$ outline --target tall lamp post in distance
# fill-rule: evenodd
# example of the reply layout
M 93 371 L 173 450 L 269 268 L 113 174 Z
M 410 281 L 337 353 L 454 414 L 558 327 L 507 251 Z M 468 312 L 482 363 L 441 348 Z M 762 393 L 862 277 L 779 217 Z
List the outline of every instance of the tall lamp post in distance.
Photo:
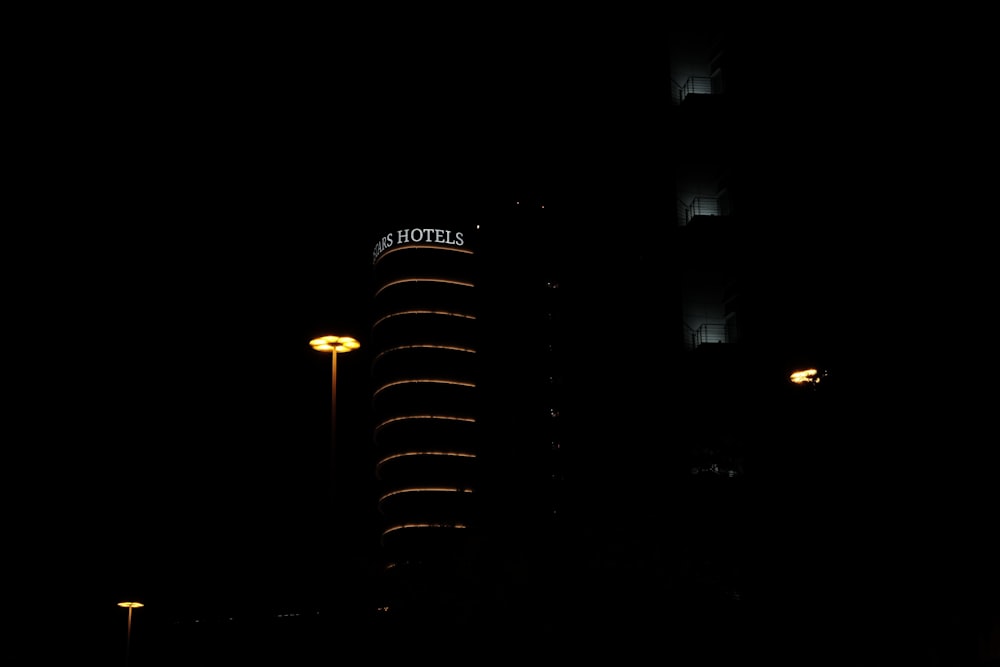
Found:
M 123 607 L 128 609 L 127 632 L 126 652 L 125 661 L 126 667 L 129 663 L 130 641 L 131 634 L 132 616 L 133 609 L 142 607 L 145 605 L 141 602 L 129 601 L 118 602 L 118 607 Z
M 321 337 L 315 338 L 310 341 L 310 346 L 315 350 L 326 353 L 331 353 L 332 363 L 331 408 L 331 466 L 336 443 L 336 413 L 337 391 L 337 360 L 338 354 L 352 351 L 359 348 L 360 344 L 355 338 L 347 336 L 326 335 Z

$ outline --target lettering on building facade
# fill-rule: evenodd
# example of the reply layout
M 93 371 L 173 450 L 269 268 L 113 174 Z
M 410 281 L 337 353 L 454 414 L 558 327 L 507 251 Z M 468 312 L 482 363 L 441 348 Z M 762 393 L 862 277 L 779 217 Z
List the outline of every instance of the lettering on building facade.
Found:
M 431 244 L 451 246 L 463 246 L 465 241 L 463 233 L 445 229 L 425 228 L 411 228 L 409 229 L 401 229 L 383 236 L 375 245 L 373 251 L 373 263 L 378 260 L 380 255 L 391 248 L 411 244 Z

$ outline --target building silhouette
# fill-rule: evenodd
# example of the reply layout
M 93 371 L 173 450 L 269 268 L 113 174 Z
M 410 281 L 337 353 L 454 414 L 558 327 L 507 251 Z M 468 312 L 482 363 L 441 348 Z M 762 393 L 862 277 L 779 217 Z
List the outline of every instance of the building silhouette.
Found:
M 761 525 L 760 479 L 784 484 L 779 405 L 787 391 L 788 353 L 775 340 L 794 340 L 786 305 L 767 282 L 779 250 L 768 247 L 763 222 L 782 224 L 762 208 L 757 174 L 742 156 L 741 120 L 750 102 L 720 25 L 695 34 L 685 25 L 656 70 L 664 94 L 647 99 L 648 107 L 611 115 L 627 138 L 640 137 L 626 119 L 657 123 L 655 165 L 623 161 L 632 151 L 602 145 L 588 161 L 553 172 L 462 192 L 463 179 L 424 222 L 400 211 L 373 233 L 372 401 L 377 501 L 381 516 L 380 624 L 417 637 L 436 628 L 459 628 L 468 636 L 518 636 L 571 645 L 583 635 L 596 645 L 662 645 L 679 655 L 748 656 L 760 638 L 748 630 L 771 562 L 751 547 L 770 528 Z
M 461 568 L 467 533 L 476 529 L 481 449 L 478 418 L 478 347 L 475 249 L 471 230 L 457 227 L 413 227 L 386 230 L 378 237 L 373 254 L 374 300 L 372 331 L 373 418 L 379 510 L 386 520 L 378 538 L 385 553 L 386 574 L 414 593 L 394 592 L 387 602 L 397 614 L 403 606 L 411 616 L 425 614 L 455 593 L 451 575 Z
M 886 639 L 913 619 L 874 572 L 895 550 L 868 511 L 880 505 L 878 482 L 889 461 L 851 436 L 859 420 L 877 424 L 843 315 L 868 303 L 858 298 L 845 307 L 837 273 L 822 259 L 845 206 L 820 153 L 830 147 L 814 116 L 791 111 L 824 95 L 829 56 L 802 37 L 771 41 L 722 20 L 674 24 L 656 67 L 645 66 L 628 81 L 653 81 L 662 94 L 633 95 L 601 120 L 618 129 L 619 142 L 594 142 L 585 150 L 560 136 L 553 151 L 567 147 L 558 169 L 526 169 L 520 177 L 488 186 L 457 177 L 424 222 L 400 212 L 374 234 L 373 403 L 380 510 L 383 516 L 379 623 L 397 636 L 424 637 L 443 628 L 482 640 L 533 639 L 568 650 L 656 648 L 693 664 L 729 664 L 752 657 L 791 664 L 806 655 L 821 660 L 912 655 L 917 650 Z M 937 651 L 970 650 L 976 631 L 968 627 L 934 646 Z M 844 639 L 830 638 L 844 606 L 857 610 Z M 797 385 L 788 380 L 793 369 L 816 366 L 819 382 Z M 893 610 L 890 621 L 862 608 L 871 594 Z M 781 64 L 785 85 L 761 86 L 761 76 Z M 859 539 L 883 554 L 869 561 L 853 553 Z M 854 489 L 859 506 L 838 500 L 846 483 Z

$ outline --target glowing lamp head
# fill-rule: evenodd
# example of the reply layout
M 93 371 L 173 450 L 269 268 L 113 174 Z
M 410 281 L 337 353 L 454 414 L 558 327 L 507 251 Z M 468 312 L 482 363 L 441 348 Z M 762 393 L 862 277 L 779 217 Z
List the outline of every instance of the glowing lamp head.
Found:
M 359 348 L 360 344 L 356 339 L 346 336 L 337 336 L 329 335 L 316 338 L 310 341 L 310 346 L 314 349 L 321 352 L 329 352 L 342 353 L 352 351 Z
M 789 379 L 793 384 L 802 385 L 814 385 L 819 383 L 822 376 L 816 368 L 809 368 L 794 371 L 790 374 Z
M 117 606 L 125 608 L 139 608 L 144 606 L 144 604 L 140 602 L 130 601 L 117 602 Z

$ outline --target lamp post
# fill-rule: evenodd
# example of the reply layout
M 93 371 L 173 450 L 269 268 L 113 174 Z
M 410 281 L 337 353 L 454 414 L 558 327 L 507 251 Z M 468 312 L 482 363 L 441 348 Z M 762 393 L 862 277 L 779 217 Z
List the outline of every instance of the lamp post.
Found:
M 339 353 L 345 353 L 358 349 L 361 345 L 355 338 L 347 336 L 326 335 L 321 337 L 315 338 L 310 341 L 310 346 L 317 351 L 331 353 L 332 363 L 331 418 L 331 450 L 335 450 L 336 436 L 336 413 L 337 391 L 337 358 Z
M 128 609 L 127 632 L 126 652 L 125 663 L 127 667 L 129 662 L 130 642 L 133 609 L 142 607 L 145 605 L 141 602 L 129 601 L 118 602 L 118 607 L 123 607 Z

